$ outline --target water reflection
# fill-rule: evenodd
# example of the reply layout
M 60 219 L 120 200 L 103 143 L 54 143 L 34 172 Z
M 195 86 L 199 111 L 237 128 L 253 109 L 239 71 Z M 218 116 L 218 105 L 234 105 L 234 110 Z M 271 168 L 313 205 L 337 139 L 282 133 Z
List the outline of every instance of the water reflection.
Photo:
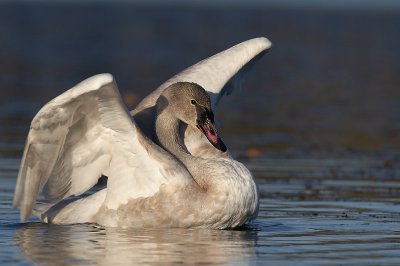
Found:
M 168 230 L 146 229 L 125 229 L 103 228 L 91 225 L 58 226 L 35 223 L 29 223 L 16 230 L 14 240 L 28 261 L 42 265 L 79 264 L 114 265 L 122 264 L 127 265 L 162 263 L 173 264 L 222 264 L 226 265 L 239 264 L 247 264 L 251 258 L 256 257 L 255 248 L 257 241 L 257 231 L 253 230 L 232 231 L 172 229 Z
M 346 160 L 346 164 L 338 160 L 331 161 L 317 160 L 270 160 L 261 158 L 245 161 L 257 176 L 261 196 L 259 217 L 249 226 L 236 231 L 169 229 L 122 229 L 104 228 L 94 225 L 59 226 L 36 223 L 18 224 L 16 210 L 10 210 L 14 180 L 10 178 L 0 178 L 4 190 L 0 195 L 1 222 L 7 226 L 0 228 L 0 248 L 1 262 L 22 261 L 20 254 L 14 254 L 18 248 L 28 262 L 43 265 L 66 264 L 98 264 L 102 265 L 135 264 L 182 264 L 233 265 L 257 264 L 267 262 L 273 265 L 291 265 L 290 262 L 299 261 L 298 265 L 332 265 L 332 259 L 339 264 L 346 262 L 363 265 L 368 263 L 398 265 L 399 255 L 400 232 L 398 228 L 400 218 L 398 162 L 388 168 L 379 160 Z M 4 160 L 0 161 L 0 172 L 12 176 L 16 175 L 18 160 Z M 1 247 L 2 240 L 16 244 L 17 248 L 12 245 Z M 335 175 L 329 170 L 330 168 L 335 169 Z M 359 169 L 365 170 L 362 174 Z

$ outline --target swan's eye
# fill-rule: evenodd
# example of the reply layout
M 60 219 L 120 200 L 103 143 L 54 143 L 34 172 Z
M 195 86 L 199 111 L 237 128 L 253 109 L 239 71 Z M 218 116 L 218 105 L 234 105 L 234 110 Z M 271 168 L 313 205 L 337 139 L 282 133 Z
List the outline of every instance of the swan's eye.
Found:
M 192 99 L 191 101 L 190 101 L 192 105 L 195 105 L 196 103 L 196 101 Z

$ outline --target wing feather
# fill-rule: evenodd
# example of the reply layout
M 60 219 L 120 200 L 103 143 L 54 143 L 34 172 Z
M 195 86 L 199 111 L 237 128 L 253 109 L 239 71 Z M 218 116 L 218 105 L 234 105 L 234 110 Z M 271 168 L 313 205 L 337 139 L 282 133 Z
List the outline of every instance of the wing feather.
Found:
M 108 175 L 106 205 L 112 209 L 131 198 L 150 196 L 158 191 L 159 187 L 173 178 L 189 179 L 190 175 L 182 165 L 176 161 L 172 164 L 177 170 L 178 175 L 168 176 L 162 174 L 167 162 L 173 161 L 172 156 L 143 136 L 124 106 L 113 78 L 110 74 L 101 74 L 92 77 L 82 82 L 51 101 L 41 109 L 32 121 L 17 180 L 13 203 L 14 207 L 21 206 L 21 219 L 25 220 L 31 212 L 40 190 L 46 199 L 54 203 L 73 195 L 80 195 L 96 184 L 100 175 Z
M 201 61 L 190 67 L 184 70 L 165 82 L 140 102 L 136 108 L 130 113 L 135 116 L 143 111 L 147 112 L 149 108 L 153 107 L 164 89 L 177 82 L 193 82 L 198 84 L 204 88 L 209 94 L 214 108 L 220 98 L 225 94 L 229 94 L 238 86 L 242 83 L 243 75 L 271 46 L 271 42 L 267 38 L 261 37 L 248 40 Z

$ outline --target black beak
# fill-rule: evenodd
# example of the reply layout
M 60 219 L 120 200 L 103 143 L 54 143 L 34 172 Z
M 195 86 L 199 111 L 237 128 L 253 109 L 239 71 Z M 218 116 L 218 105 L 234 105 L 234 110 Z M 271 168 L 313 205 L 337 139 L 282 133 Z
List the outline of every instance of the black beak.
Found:
M 208 110 L 207 108 L 200 106 L 196 105 L 197 115 L 197 128 L 201 130 L 202 132 L 207 138 L 212 145 L 223 152 L 225 152 L 227 149 L 225 145 L 219 136 L 214 123 L 214 116 L 211 110 Z

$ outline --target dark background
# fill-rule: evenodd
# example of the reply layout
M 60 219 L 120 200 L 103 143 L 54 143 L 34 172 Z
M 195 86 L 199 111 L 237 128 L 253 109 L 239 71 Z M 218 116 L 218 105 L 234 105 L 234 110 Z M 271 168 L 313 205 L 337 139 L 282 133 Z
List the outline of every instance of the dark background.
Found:
M 173 5 L 148 5 L 128 3 L 71 3 L 25 2 L 21 3 L 0 3 L 0 156 L 20 157 L 31 119 L 43 104 L 85 78 L 98 73 L 109 72 L 113 74 L 129 107 L 133 108 L 138 101 L 174 74 L 203 59 L 247 39 L 265 35 L 272 41 L 273 47 L 258 63 L 248 75 L 242 90 L 223 100 L 216 114 L 222 125 L 221 131 L 225 141 L 235 154 L 253 156 L 314 157 L 379 156 L 399 157 L 400 142 L 400 14 L 397 9 L 356 9 L 281 7 L 257 4 L 251 5 L 195 5 L 191 6 Z

